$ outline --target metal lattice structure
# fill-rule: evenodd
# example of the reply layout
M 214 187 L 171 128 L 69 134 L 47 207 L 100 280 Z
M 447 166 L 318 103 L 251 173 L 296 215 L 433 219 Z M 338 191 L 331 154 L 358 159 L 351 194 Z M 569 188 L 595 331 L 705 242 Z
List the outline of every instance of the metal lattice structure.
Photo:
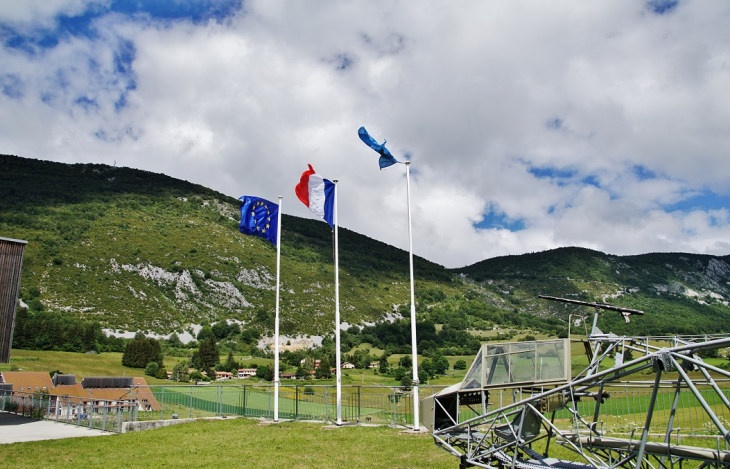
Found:
M 13 330 L 22 265 L 24 250 L 28 242 L 0 237 L 0 363 L 9 363 Z
M 621 468 L 730 467 L 730 436 L 725 416 L 730 414 L 730 400 L 716 380 L 730 377 L 730 372 L 707 363 L 699 356 L 705 352 L 730 346 L 730 337 L 705 336 L 660 338 L 620 336 L 602 333 L 596 326 L 598 314 L 603 310 L 617 311 L 629 321 L 629 317 L 643 312 L 599 304 L 543 297 L 547 299 L 593 306 L 595 310 L 592 332 L 584 343 L 589 359 L 589 365 L 573 379 L 560 373 L 571 366 L 561 361 L 566 355 L 560 341 L 545 341 L 484 345 L 462 383 L 446 389 L 424 400 L 424 423 L 429 426 L 437 445 L 460 458 L 461 467 L 511 467 L 530 469 L 554 467 L 564 469 L 595 468 Z M 632 418 L 641 419 L 622 433 L 611 433 L 604 428 L 605 412 L 616 390 L 630 388 L 649 390 L 649 400 L 641 410 L 633 411 Z M 676 442 L 682 429 L 679 423 L 687 411 L 692 412 L 708 431 L 717 436 L 717 445 L 713 449 L 681 445 Z M 499 389 L 500 400 L 505 388 L 512 390 L 513 399 L 509 403 L 492 401 Z M 608 357 L 614 358 L 611 367 L 605 370 Z M 529 351 L 554 350 L 546 355 Z M 558 447 L 563 459 L 553 456 Z M 613 405 L 611 412 L 621 412 L 620 407 Z M 647 382 L 646 374 L 654 376 Z

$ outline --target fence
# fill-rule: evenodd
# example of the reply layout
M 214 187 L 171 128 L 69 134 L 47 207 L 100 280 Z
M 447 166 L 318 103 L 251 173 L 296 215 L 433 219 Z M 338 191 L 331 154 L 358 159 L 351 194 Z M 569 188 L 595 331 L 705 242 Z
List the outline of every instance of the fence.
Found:
M 121 433 L 123 429 L 123 423 L 136 420 L 140 404 L 134 400 L 115 400 L 93 399 L 28 392 L 10 391 L 0 391 L 0 410 L 11 412 L 31 418 L 41 419 L 104 431 Z
M 269 385 L 217 386 L 208 385 L 192 386 L 149 386 L 158 410 L 139 413 L 138 420 L 153 420 L 175 418 L 189 418 L 232 415 L 245 417 L 273 419 L 274 415 L 274 387 Z M 343 386 L 341 409 L 343 422 L 381 424 L 397 426 L 406 426 L 413 423 L 413 393 L 396 387 L 370 386 Z M 279 418 L 287 420 L 305 420 L 331 422 L 336 421 L 336 387 L 323 385 L 280 385 L 279 390 Z M 420 386 L 421 397 L 435 393 L 445 386 Z
M 272 385 L 218 385 L 188 386 L 172 385 L 133 388 L 128 394 L 128 399 L 116 401 L 7 391 L 0 391 L 0 409 L 12 411 L 28 416 L 113 432 L 122 432 L 124 422 L 224 416 L 273 419 L 274 389 Z M 413 425 L 413 393 L 396 387 L 370 386 L 342 386 L 342 418 L 343 422 L 403 426 Z M 281 385 L 279 391 L 279 419 L 336 422 L 336 387 L 303 384 L 299 385 Z M 628 433 L 643 427 L 650 400 L 650 391 L 629 385 L 607 389 L 611 397 L 601 404 L 601 427 L 603 432 Z M 679 405 L 674 417 L 674 428 L 685 434 L 714 434 L 714 427 L 693 395 L 687 391 L 679 393 Z M 665 392 L 660 392 L 656 400 L 651 431 L 663 432 L 674 397 L 674 389 L 668 386 Z M 489 397 L 489 411 L 520 400 L 524 397 L 519 390 L 491 390 Z M 702 395 L 723 424 L 730 427 L 730 410 L 713 390 L 703 390 Z M 555 426 L 567 430 L 573 428 L 574 423 L 568 410 L 556 412 Z M 579 415 L 592 416 L 598 402 L 592 399 L 583 399 L 576 403 Z M 458 421 L 464 421 L 483 413 L 481 408 L 473 409 L 461 406 Z M 438 391 L 444 386 L 421 386 L 419 390 L 421 399 Z M 730 390 L 724 390 L 725 395 L 730 396 Z

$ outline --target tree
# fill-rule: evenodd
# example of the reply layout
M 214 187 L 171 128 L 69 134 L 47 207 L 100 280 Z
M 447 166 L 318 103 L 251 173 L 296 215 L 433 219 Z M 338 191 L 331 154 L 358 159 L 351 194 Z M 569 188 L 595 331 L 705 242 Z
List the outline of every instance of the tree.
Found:
M 125 349 L 122 358 L 122 365 L 137 368 L 145 368 L 149 362 L 156 362 L 161 365 L 163 360 L 161 345 L 157 339 L 152 338 L 148 338 L 143 335 L 141 337 L 137 337 L 130 342 Z
M 216 338 L 211 327 L 206 325 L 201 328 L 196 337 L 198 341 L 201 341 L 212 338 Z
M 467 365 L 466 366 L 466 361 L 462 359 L 455 361 L 453 368 L 455 370 L 462 370 L 466 369 Z
M 418 378 L 420 383 L 425 383 L 428 381 L 431 376 L 427 370 L 425 369 L 419 368 L 418 373 Z
M 149 362 L 145 368 L 145 375 L 155 377 L 157 373 L 160 368 L 157 362 Z
M 381 374 L 385 374 L 388 372 L 389 366 L 387 359 L 387 355 L 384 353 L 379 362 L 379 371 Z
M 328 379 L 332 376 L 331 369 L 329 360 L 325 357 L 320 361 L 320 365 L 317 367 L 316 374 L 317 379 L 323 378 Z
M 182 342 L 177 334 L 178 333 L 173 332 L 169 337 L 167 340 L 169 346 L 175 348 L 184 346 Z
M 421 381 L 421 372 L 424 372 L 427 380 L 430 377 L 434 376 L 434 370 L 433 363 L 428 359 L 424 359 L 421 363 L 419 369 L 419 381 Z
M 407 375 L 406 375 L 401 378 L 400 382 L 401 386 L 407 390 L 408 389 L 413 386 L 413 381 L 411 377 Z
M 200 365 L 197 369 L 205 369 L 212 368 L 220 362 L 220 353 L 217 342 L 213 336 L 211 338 L 203 340 L 199 343 L 198 353 L 200 361 Z
M 255 376 L 259 379 L 265 379 L 267 374 L 268 374 L 268 369 L 269 367 L 265 365 L 261 365 L 256 369 L 256 373 Z
M 157 372 L 155 376 L 158 379 L 168 379 L 167 372 L 165 368 L 164 367 L 160 367 Z
M 443 375 L 448 371 L 449 367 L 449 363 L 446 357 L 439 353 L 433 357 L 433 370 L 435 374 L 439 374 Z
M 225 321 L 221 321 L 214 324 L 211 329 L 214 336 L 219 340 L 226 338 L 228 335 L 228 326 Z
M 183 360 L 175 364 L 173 368 L 172 375 L 172 380 L 180 382 L 188 382 L 189 378 L 188 377 L 188 366 L 187 361 Z
M 399 361 L 399 366 L 406 368 L 410 368 L 413 364 L 411 355 L 404 355 Z
M 225 365 L 225 371 L 227 371 L 231 372 L 236 371 L 239 367 L 239 363 L 234 359 L 233 352 L 229 351 Z

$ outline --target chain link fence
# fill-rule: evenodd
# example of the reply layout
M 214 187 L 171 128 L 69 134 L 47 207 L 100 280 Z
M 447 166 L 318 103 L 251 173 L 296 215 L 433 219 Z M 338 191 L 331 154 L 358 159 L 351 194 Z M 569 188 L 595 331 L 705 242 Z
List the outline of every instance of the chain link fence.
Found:
M 274 419 L 274 385 L 253 384 L 249 385 L 182 385 L 135 387 L 121 400 L 109 400 L 13 391 L 0 391 L 0 409 L 30 417 L 113 432 L 123 433 L 125 422 L 229 416 L 266 419 Z M 405 426 L 413 425 L 413 392 L 399 387 L 364 386 L 342 386 L 342 421 L 348 423 Z M 592 415 L 599 404 L 601 432 L 628 433 L 643 428 L 650 401 L 650 391 L 633 384 L 605 389 L 610 396 L 602 402 L 586 397 L 576 402 L 579 415 Z M 279 386 L 279 418 L 285 420 L 336 422 L 336 387 L 331 385 L 297 384 Z M 679 403 L 673 426 L 684 434 L 712 434 L 716 431 L 694 396 L 683 390 L 678 393 Z M 491 390 L 486 408 L 461 406 L 458 419 L 463 421 L 528 397 L 519 390 Z M 656 400 L 651 431 L 664 432 L 676 391 L 668 385 Z M 701 393 L 722 423 L 730 428 L 730 410 L 713 390 L 705 390 Z M 576 425 L 567 409 L 556 412 L 555 423 L 558 428 L 569 430 Z M 434 394 L 446 386 L 419 386 L 420 398 Z M 730 390 L 724 390 L 725 396 L 730 397 Z

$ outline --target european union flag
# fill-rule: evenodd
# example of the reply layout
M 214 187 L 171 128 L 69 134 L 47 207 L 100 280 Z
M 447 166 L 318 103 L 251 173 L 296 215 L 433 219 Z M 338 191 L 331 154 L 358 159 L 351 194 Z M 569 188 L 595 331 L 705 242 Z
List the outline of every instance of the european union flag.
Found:
M 262 198 L 247 196 L 243 196 L 238 199 L 242 202 L 241 207 L 241 220 L 239 228 L 242 233 L 249 235 L 253 235 L 262 237 L 268 240 L 276 246 L 279 227 L 278 226 L 278 217 L 279 205 Z

